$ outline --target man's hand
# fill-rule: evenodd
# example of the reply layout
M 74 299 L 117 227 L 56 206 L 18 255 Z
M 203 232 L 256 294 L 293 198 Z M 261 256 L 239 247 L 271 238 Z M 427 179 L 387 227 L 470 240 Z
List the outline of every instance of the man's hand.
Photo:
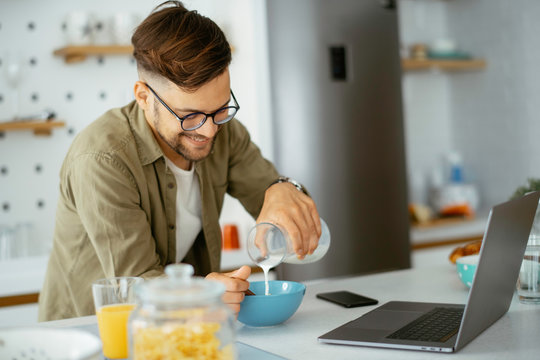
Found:
M 249 283 L 247 280 L 251 273 L 251 268 L 245 265 L 240 268 L 232 272 L 226 273 L 211 273 L 206 276 L 206 279 L 218 281 L 224 284 L 226 289 L 224 294 L 222 297 L 223 302 L 229 306 L 236 316 L 240 310 L 240 305 L 244 298 L 245 292 L 249 287 Z
M 272 185 L 266 190 L 265 197 L 262 209 L 256 223 L 267 222 L 275 224 L 285 229 L 288 233 L 293 245 L 293 248 L 299 259 L 303 259 L 305 255 L 312 254 L 318 245 L 318 240 L 321 235 L 321 231 L 320 218 L 313 200 L 290 183 L 283 182 Z

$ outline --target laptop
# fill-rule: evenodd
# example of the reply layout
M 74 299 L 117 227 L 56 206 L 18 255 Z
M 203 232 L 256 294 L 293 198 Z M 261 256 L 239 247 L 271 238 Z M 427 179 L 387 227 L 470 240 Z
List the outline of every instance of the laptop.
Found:
M 469 293 L 466 305 L 455 304 L 391 301 L 319 337 L 319 341 L 323 343 L 442 352 L 457 352 L 495 322 L 508 311 L 513 295 L 519 271 L 539 201 L 540 192 L 536 191 L 517 199 L 494 206 L 490 212 L 474 280 Z

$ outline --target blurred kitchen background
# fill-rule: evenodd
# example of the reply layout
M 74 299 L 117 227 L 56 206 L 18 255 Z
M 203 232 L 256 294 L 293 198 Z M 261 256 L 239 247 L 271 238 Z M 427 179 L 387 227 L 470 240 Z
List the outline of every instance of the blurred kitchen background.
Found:
M 281 172 L 306 184 L 333 234 L 331 251 L 318 265 L 281 267 L 276 276 L 300 280 L 420 266 L 430 261 L 432 250 L 447 252 L 461 243 L 481 238 L 490 206 L 505 200 L 529 178 L 540 177 L 540 168 L 533 155 L 540 152 L 540 124 L 535 113 L 540 93 L 540 48 L 535 46 L 540 2 L 533 0 L 334 0 L 189 0 L 184 5 L 212 18 L 223 28 L 233 48 L 232 86 L 242 107 L 239 116 L 266 157 L 273 161 Z M 130 30 L 162 1 L 0 0 L 0 325 L 34 323 L 37 311 L 36 301 L 51 244 L 58 191 L 58 172 L 73 136 L 104 112 L 131 101 L 136 69 L 129 50 Z M 247 233 L 254 222 L 234 199 L 227 198 L 220 224 L 237 226 L 240 249 L 224 249 L 222 264 L 224 271 L 250 262 L 243 247 Z M 70 45 L 92 45 L 82 51 Z

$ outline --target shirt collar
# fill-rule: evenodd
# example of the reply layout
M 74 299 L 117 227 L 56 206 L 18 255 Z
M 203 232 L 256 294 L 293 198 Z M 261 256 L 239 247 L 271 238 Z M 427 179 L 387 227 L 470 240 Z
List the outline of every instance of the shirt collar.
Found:
M 133 101 L 133 106 L 129 114 L 129 123 L 136 141 L 138 154 L 141 161 L 142 165 L 147 165 L 154 162 L 161 157 L 164 157 L 164 155 L 148 123 L 147 123 L 145 115 L 143 111 L 139 106 L 136 101 Z

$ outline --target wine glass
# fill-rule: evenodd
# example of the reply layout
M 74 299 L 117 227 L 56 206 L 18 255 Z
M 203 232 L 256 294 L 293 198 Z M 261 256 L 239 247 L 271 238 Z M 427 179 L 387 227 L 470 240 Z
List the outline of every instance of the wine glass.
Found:
M 19 87 L 22 80 L 23 74 L 23 57 L 18 53 L 13 52 L 9 52 L 5 58 L 5 63 L 4 70 L 8 85 L 13 90 L 12 105 L 13 119 L 16 120 L 19 118 Z

